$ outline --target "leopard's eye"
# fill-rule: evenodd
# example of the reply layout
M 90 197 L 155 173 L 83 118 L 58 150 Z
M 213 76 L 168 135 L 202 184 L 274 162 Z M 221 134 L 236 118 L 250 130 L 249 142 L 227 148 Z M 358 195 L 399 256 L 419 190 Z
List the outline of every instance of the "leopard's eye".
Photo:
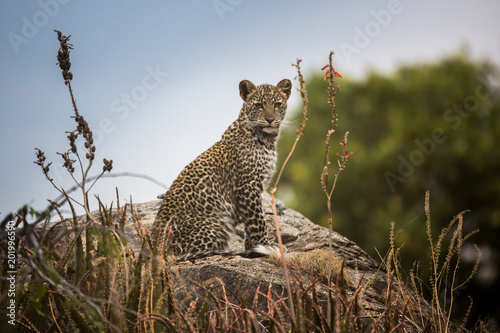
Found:
M 261 103 L 255 103 L 254 106 L 258 109 L 262 109 L 263 108 L 263 104 Z
M 278 103 L 280 102 L 274 104 L 275 109 L 276 108 L 280 108 L 282 105 L 282 103 Z

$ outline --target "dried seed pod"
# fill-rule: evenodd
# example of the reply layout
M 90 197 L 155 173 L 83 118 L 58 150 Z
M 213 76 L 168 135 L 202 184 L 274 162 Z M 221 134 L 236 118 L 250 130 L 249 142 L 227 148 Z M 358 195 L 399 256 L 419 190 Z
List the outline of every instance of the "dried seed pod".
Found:
M 104 158 L 103 161 L 104 165 L 103 168 L 103 172 L 107 171 L 110 172 L 112 170 L 112 166 L 113 160 L 109 160 L 108 162 L 108 160 Z

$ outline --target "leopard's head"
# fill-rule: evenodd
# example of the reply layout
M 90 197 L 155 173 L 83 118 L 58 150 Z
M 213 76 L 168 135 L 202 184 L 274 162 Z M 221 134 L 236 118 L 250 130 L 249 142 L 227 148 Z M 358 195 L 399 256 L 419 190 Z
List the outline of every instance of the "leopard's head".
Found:
M 239 119 L 243 122 L 245 126 L 251 130 L 262 134 L 267 137 L 276 137 L 279 133 L 279 127 L 286 114 L 287 102 L 290 96 L 292 86 L 291 81 L 287 79 L 283 79 L 275 86 L 267 84 L 263 84 L 256 87 L 253 83 L 247 80 L 241 81 L 239 85 L 240 95 L 244 102 Z

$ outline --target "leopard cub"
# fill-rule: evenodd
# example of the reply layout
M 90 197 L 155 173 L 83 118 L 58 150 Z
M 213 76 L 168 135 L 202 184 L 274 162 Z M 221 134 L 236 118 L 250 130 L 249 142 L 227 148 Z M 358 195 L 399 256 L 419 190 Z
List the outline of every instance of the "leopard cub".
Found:
M 245 255 L 268 255 L 274 248 L 270 242 L 264 218 L 261 196 L 274 172 L 276 160 L 276 144 L 280 126 L 285 116 L 288 100 L 290 96 L 292 85 L 290 80 L 284 79 L 275 86 L 267 84 L 256 86 L 248 80 L 241 81 L 239 85 L 240 95 L 244 102 L 237 120 L 232 123 L 224 133 L 221 139 L 184 168 L 166 193 L 153 225 L 153 242 L 156 249 L 166 245 L 167 239 L 171 240 L 171 249 L 178 260 L 186 260 L 218 254 L 230 253 L 226 248 L 229 240 L 234 234 L 235 225 L 244 223 L 245 237 Z

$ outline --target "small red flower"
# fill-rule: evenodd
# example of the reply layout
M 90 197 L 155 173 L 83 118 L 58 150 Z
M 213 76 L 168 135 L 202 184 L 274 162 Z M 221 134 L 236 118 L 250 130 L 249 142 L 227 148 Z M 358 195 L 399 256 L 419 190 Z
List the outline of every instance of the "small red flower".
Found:
M 349 157 L 352 161 L 353 159 L 353 158 L 351 154 L 348 150 L 347 150 L 345 141 L 341 142 L 339 144 L 344 147 L 344 155 L 345 157 Z
M 331 71 L 333 74 L 335 76 L 341 79 L 344 77 L 339 73 L 338 73 L 332 66 Z M 324 81 L 328 79 L 330 74 L 330 70 L 329 70 L 325 73 L 324 77 Z M 321 69 L 324 70 L 331 67 L 330 66 L 330 65 L 326 65 Z
M 345 149 L 344 153 L 346 157 L 349 157 L 352 161 L 353 159 L 353 158 L 351 154 L 346 150 L 348 149 Z

